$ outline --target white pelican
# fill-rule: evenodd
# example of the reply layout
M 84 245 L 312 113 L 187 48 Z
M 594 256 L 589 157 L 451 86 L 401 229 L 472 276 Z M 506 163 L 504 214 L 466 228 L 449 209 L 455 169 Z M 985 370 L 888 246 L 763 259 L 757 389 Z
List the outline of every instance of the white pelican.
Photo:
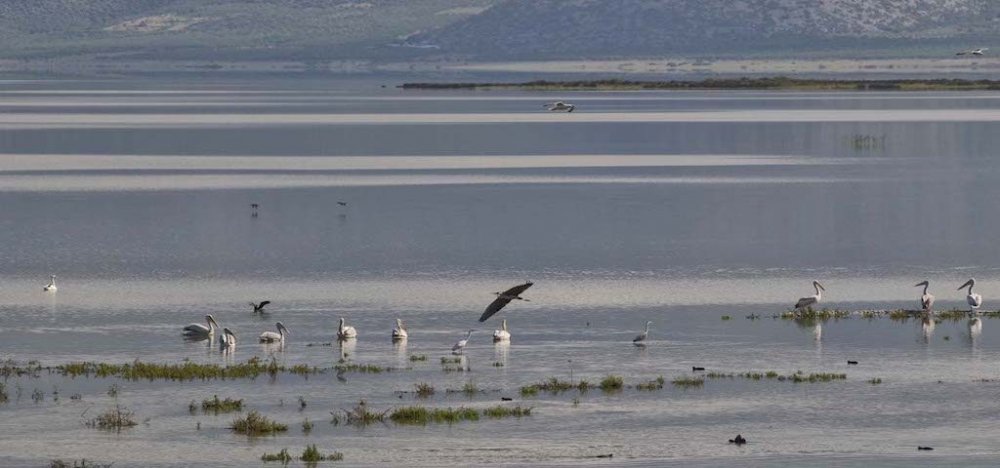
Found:
M 970 307 L 970 312 L 979 308 L 982 304 L 982 295 L 973 292 L 973 288 L 975 285 L 975 279 L 971 277 L 968 281 L 958 288 L 958 290 L 965 289 L 963 288 L 968 287 L 968 292 L 966 298 L 967 303 Z
M 352 339 L 357 337 L 357 333 L 356 329 L 352 326 L 345 325 L 345 318 L 341 317 L 337 334 L 338 339 L 341 340 Z
M 470 329 L 467 334 L 467 336 L 463 339 L 454 344 L 452 348 L 453 353 L 457 354 L 462 352 L 467 345 L 469 339 L 474 331 Z
M 814 287 L 816 294 L 812 296 L 804 297 L 800 298 L 795 304 L 794 309 L 801 310 L 812 306 L 819 303 L 822 297 L 821 291 L 825 291 L 825 289 L 819 282 L 814 280 L 812 283 Z
M 291 335 L 287 328 L 279 321 L 276 325 L 278 332 L 268 331 L 263 332 L 259 337 L 259 341 L 262 343 L 284 343 L 286 335 Z
M 211 314 L 204 316 L 208 326 L 197 323 L 192 323 L 184 327 L 183 330 L 182 335 L 189 338 L 205 339 L 213 336 L 216 328 L 221 328 Z
M 266 300 L 263 301 L 259 303 L 250 302 L 251 307 L 253 308 L 253 312 L 256 313 L 265 313 L 264 308 L 272 301 Z
M 652 322 L 651 321 L 647 321 L 643 332 L 635 337 L 632 341 L 635 344 L 640 345 L 648 338 L 649 328 Z
M 531 301 L 522 297 L 519 295 L 532 286 L 533 282 L 526 282 L 526 283 L 512 287 L 505 291 L 501 292 L 493 292 L 498 298 L 489 304 L 479 319 L 479 322 L 484 322 L 502 309 L 513 300 L 520 300 L 528 302 Z
M 575 105 L 566 103 L 562 101 L 558 101 L 550 103 L 546 103 L 543 107 L 550 111 L 555 112 L 573 112 L 575 109 Z
M 396 324 L 392 331 L 392 341 L 400 341 L 408 339 L 408 333 L 402 322 L 402 320 L 396 317 Z
M 509 332 L 506 319 L 503 319 L 501 325 L 500 329 L 494 331 L 493 336 L 493 341 L 496 342 L 506 341 L 510 341 L 511 335 Z
M 236 336 L 231 330 L 227 328 L 223 328 L 223 332 L 220 338 L 220 348 L 224 350 L 229 350 L 235 348 L 236 344 Z
M 47 285 L 43 287 L 43 291 L 50 292 L 55 292 L 57 291 L 57 287 L 55 283 L 56 275 L 51 275 L 50 278 L 50 283 Z
M 986 50 L 990 50 L 987 48 L 979 48 L 975 49 L 957 52 L 956 55 L 961 56 L 966 55 L 983 56 Z
M 915 287 L 923 286 L 923 292 L 920 299 L 921 305 L 923 311 L 931 311 L 935 298 L 933 295 L 928 293 L 927 290 L 929 286 L 929 282 L 926 280 L 915 285 Z

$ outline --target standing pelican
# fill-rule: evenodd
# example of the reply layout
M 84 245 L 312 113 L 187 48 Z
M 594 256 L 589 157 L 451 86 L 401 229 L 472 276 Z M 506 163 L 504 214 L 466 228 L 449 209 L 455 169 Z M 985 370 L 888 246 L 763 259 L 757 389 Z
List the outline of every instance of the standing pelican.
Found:
M 341 317 L 340 319 L 338 331 L 337 336 L 339 340 L 343 340 L 352 339 L 357 337 L 357 333 L 356 329 L 352 326 L 345 325 L 345 318 Z
M 973 292 L 973 288 L 975 285 L 975 279 L 971 277 L 968 281 L 958 288 L 958 291 L 968 286 L 968 292 L 966 298 L 967 303 L 970 307 L 970 312 L 971 312 L 979 308 L 982 304 L 982 295 Z
M 188 338 L 205 339 L 213 336 L 216 328 L 220 328 L 213 316 L 210 314 L 204 317 L 208 326 L 197 323 L 191 323 L 183 328 L 182 335 Z
M 475 330 L 469 329 L 466 337 L 453 345 L 452 350 L 453 353 L 458 354 L 464 350 L 467 345 L 469 339 L 474 331 Z
M 512 287 L 505 291 L 492 293 L 498 297 L 489 304 L 479 319 L 479 322 L 484 322 L 493 315 L 497 313 L 513 300 L 520 300 L 528 302 L 531 301 L 522 297 L 519 295 L 532 286 L 533 282 L 526 282 L 526 283 Z
M 259 341 L 262 343 L 284 343 L 286 336 L 290 335 L 290 332 L 280 321 L 275 323 L 278 332 L 268 331 L 263 332 L 259 337 Z
M 812 306 L 819 303 L 821 301 L 822 295 L 821 291 L 825 291 L 825 289 L 819 282 L 814 280 L 812 283 L 815 291 L 815 295 L 801 298 L 795 303 L 794 309 L 801 310 Z
M 647 321 L 643 332 L 635 337 L 632 341 L 634 344 L 641 345 L 648 338 L 649 328 L 652 322 L 651 321 Z
M 47 285 L 43 287 L 43 291 L 50 292 L 55 292 L 57 291 L 57 287 L 55 283 L 56 275 L 50 275 L 50 283 Z
M 921 303 L 921 310 L 926 311 L 930 311 L 932 307 L 935 300 L 935 297 L 927 292 L 930 283 L 926 280 L 915 285 L 915 287 L 923 286 L 923 292 L 920 299 Z
M 408 333 L 406 329 L 403 324 L 402 320 L 396 317 L 396 324 L 392 331 L 392 341 L 400 341 L 408 339 Z
M 236 344 L 236 336 L 231 330 L 227 328 L 223 328 L 223 332 L 220 338 L 220 348 L 224 350 L 230 350 L 235 348 Z
M 506 341 L 510 341 L 511 335 L 509 332 L 506 319 L 503 319 L 501 325 L 500 329 L 494 331 L 493 336 L 493 341 L 496 342 Z

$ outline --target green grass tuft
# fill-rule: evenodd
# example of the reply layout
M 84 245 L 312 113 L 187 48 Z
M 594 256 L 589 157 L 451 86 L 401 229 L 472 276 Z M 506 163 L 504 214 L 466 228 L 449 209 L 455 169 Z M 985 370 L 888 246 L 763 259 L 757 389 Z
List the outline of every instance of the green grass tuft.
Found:
M 621 391 L 624 387 L 624 379 L 620 376 L 613 375 L 609 375 L 600 381 L 599 386 L 601 390 L 607 393 Z
M 261 415 L 256 411 L 250 411 L 245 417 L 235 419 L 230 427 L 234 432 L 250 436 L 273 435 L 278 433 L 287 431 L 288 426 L 274 421 L 266 417 Z
M 227 398 L 220 400 L 216 394 L 212 399 L 206 399 L 202 401 L 201 406 L 203 413 L 207 413 L 211 412 L 216 414 L 229 412 L 242 411 L 243 407 L 243 400 Z
M 672 385 L 676 387 L 684 388 L 701 387 L 704 385 L 705 379 L 700 377 L 696 378 L 688 377 L 680 377 L 671 381 Z
M 87 421 L 86 425 L 90 427 L 106 430 L 116 431 L 120 431 L 125 428 L 136 426 L 138 424 L 134 419 L 134 413 L 123 406 L 118 405 L 107 410 L 91 420 Z

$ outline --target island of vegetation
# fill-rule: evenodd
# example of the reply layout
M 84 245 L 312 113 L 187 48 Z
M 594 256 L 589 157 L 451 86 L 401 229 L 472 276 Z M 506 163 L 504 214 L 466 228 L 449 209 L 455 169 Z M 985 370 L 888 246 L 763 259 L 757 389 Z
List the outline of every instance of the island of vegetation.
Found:
M 442 90 L 497 89 L 518 89 L 544 91 L 583 91 L 587 90 L 604 91 L 643 90 L 888 90 L 911 91 L 962 90 L 1000 90 L 1000 81 L 991 80 L 934 79 L 841 80 L 837 79 L 816 79 L 781 77 L 764 77 L 756 78 L 742 77 L 740 78 L 714 78 L 690 81 L 681 80 L 659 81 L 644 81 L 613 79 L 566 81 L 552 81 L 542 80 L 514 83 L 404 83 L 398 87 L 405 89 Z

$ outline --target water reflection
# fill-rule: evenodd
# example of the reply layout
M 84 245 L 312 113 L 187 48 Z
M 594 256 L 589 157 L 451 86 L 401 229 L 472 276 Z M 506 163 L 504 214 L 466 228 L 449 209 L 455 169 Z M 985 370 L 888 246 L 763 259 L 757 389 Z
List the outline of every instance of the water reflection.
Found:
M 921 318 L 921 338 L 925 344 L 929 342 L 933 335 L 936 324 L 933 314 L 930 313 Z
M 344 339 L 338 339 L 338 345 L 340 353 L 340 358 L 345 361 L 353 357 L 357 346 L 357 338 L 348 338 Z
M 494 362 L 499 363 L 499 367 L 503 368 L 505 371 L 508 364 L 508 360 L 510 348 L 511 345 L 509 341 L 498 341 L 494 343 Z

